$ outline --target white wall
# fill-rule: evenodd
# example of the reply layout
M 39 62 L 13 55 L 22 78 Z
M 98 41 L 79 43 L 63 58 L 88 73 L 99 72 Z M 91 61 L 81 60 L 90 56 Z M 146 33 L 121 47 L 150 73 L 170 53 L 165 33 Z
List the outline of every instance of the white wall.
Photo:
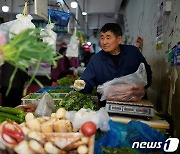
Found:
M 172 3 L 172 11 L 163 15 L 163 44 L 161 50 L 156 50 L 156 36 L 157 28 L 158 10 L 158 6 L 161 2 L 165 2 L 165 0 L 129 0 L 125 9 L 126 18 L 125 23 L 125 29 L 129 29 L 128 35 L 130 36 L 129 43 L 132 43 L 131 38 L 135 39 L 139 34 L 144 40 L 144 45 L 142 53 L 146 58 L 148 62 L 151 66 L 153 74 L 153 79 L 151 88 L 148 91 L 149 98 L 154 104 L 156 109 L 166 114 L 171 115 L 174 122 L 174 135 L 180 137 L 180 123 L 179 119 L 180 115 L 179 108 L 180 110 L 180 81 L 178 77 L 177 80 L 174 84 L 169 78 L 171 77 L 173 79 L 174 76 L 173 71 L 176 69 L 179 77 L 180 76 L 180 70 L 179 66 L 172 67 L 169 63 L 165 61 L 166 56 L 165 53 L 169 48 L 171 49 L 180 39 L 180 0 L 170 0 Z M 169 103 L 172 103 L 170 113 L 168 110 Z M 169 90 L 174 86 L 174 93 Z M 125 35 L 126 37 L 127 33 L 126 31 Z

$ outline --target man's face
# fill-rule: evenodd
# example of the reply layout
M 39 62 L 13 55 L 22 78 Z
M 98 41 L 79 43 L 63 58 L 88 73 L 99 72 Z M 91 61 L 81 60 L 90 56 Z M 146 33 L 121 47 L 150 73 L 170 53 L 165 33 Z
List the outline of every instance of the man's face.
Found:
M 119 36 L 117 37 L 110 31 L 108 31 L 104 33 L 102 32 L 101 31 L 100 44 L 101 48 L 106 52 L 110 53 L 111 54 L 117 54 L 115 53 L 119 52 L 119 44 L 121 43 L 122 37 L 123 36 Z

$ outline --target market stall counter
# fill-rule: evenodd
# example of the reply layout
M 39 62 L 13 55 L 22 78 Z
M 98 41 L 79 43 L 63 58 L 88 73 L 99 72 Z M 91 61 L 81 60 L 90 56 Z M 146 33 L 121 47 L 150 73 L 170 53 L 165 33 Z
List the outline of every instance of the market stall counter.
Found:
M 149 120 L 145 120 L 141 118 L 137 118 L 132 116 L 127 116 L 117 115 L 119 116 L 115 115 L 112 115 L 110 116 L 113 121 L 118 122 L 124 123 L 126 124 L 132 120 L 135 120 L 140 121 L 144 123 L 149 125 L 149 126 L 153 128 L 160 129 L 168 130 L 170 129 L 170 125 L 166 120 L 162 120 L 158 117 L 153 117 L 153 118 Z

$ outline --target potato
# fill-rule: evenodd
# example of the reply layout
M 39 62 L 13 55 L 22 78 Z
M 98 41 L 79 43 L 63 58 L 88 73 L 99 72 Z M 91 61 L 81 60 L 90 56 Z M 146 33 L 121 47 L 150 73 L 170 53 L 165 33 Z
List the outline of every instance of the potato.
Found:
M 67 120 L 59 120 L 55 122 L 54 121 L 53 128 L 54 126 L 54 131 L 57 132 L 72 132 L 72 127 L 71 123 Z
M 42 124 L 41 125 L 41 132 L 44 133 L 52 133 L 53 131 L 53 122 L 51 121 L 47 121 Z
M 42 133 L 33 131 L 32 131 L 28 133 L 28 137 L 32 138 L 40 142 L 41 143 L 45 143 L 46 142 L 46 138 L 45 137 Z
M 61 151 L 50 142 L 46 142 L 44 146 L 45 151 L 48 153 L 55 154 L 59 154 L 60 152 Z
M 22 127 L 21 127 L 24 134 L 25 135 L 27 135 L 30 131 L 30 129 L 24 126 Z
M 25 140 L 19 143 L 19 144 L 14 147 L 14 151 L 19 154 L 34 154 L 36 153 L 32 151 L 29 146 L 27 141 Z
M 80 145 L 77 149 L 78 154 L 86 154 L 88 151 L 88 147 L 85 145 Z
M 26 114 L 25 119 L 26 122 L 31 120 L 35 118 L 33 114 L 33 113 L 30 112 Z
M 40 143 L 34 140 L 30 140 L 29 142 L 29 146 L 32 150 L 38 154 L 45 154 L 46 153 L 43 147 L 42 147 Z
M 37 119 L 34 119 L 27 121 L 26 124 L 29 129 L 40 132 L 41 130 L 39 121 Z
M 59 119 L 66 119 L 66 110 L 63 108 L 59 108 L 56 112 L 56 117 Z

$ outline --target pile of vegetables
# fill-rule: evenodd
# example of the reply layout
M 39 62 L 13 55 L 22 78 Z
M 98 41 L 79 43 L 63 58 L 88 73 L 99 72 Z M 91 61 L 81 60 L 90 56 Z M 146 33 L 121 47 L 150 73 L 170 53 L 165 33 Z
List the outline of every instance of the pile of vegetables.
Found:
M 31 66 L 35 66 L 35 71 L 27 85 L 24 92 L 25 94 L 28 87 L 34 79 L 40 87 L 44 87 L 43 86 L 35 77 L 39 68 L 41 67 L 40 64 L 42 62 L 46 62 L 55 66 L 56 64 L 56 59 L 54 56 L 54 50 L 51 46 L 41 40 L 45 37 L 49 37 L 45 35 L 40 35 L 40 31 L 42 31 L 38 28 L 34 28 L 36 29 L 26 29 L 16 35 L 14 33 L 13 39 L 9 42 L 3 45 L 0 45 L 0 55 L 3 57 L 0 60 L 5 61 L 9 63 L 15 67 L 15 69 L 10 79 L 9 88 L 7 92 L 8 93 L 11 87 L 13 79 L 17 71 L 17 69 L 20 69 L 27 73 L 27 69 Z M 48 76 L 47 74 L 48 78 L 51 78 Z
M 21 123 L 24 122 L 26 113 L 22 110 L 17 108 L 5 107 L 0 107 L 0 123 L 4 121 L 13 121 L 17 123 Z
M 74 81 L 78 78 L 76 78 L 73 76 L 69 76 L 71 75 L 64 77 L 58 80 L 57 81 L 57 85 L 60 86 L 70 86 L 74 84 Z
M 94 135 L 96 131 L 96 124 L 90 121 L 85 122 L 81 128 L 82 134 L 79 129 L 77 132 L 73 132 L 73 126 L 71 122 L 66 118 L 66 109 L 60 108 L 55 112 L 57 113 L 52 113 L 50 117 L 44 116 L 46 117 L 35 117 L 33 113 L 27 113 L 25 117 L 25 121 L 19 125 L 14 122 L 3 122 L 0 126 L 0 131 L 1 129 L 0 136 L 2 137 L 0 141 L 1 144 L 0 149 L 0 154 L 2 149 L 2 153 L 6 153 L 7 148 L 9 153 L 14 153 L 20 154 L 29 153 L 43 153 L 41 154 L 49 153 L 60 154 L 73 153 L 82 154 L 93 153 Z
M 90 95 L 86 94 L 78 93 L 80 92 L 74 91 L 76 92 L 71 92 L 69 93 L 59 102 L 58 107 L 62 107 L 66 109 L 68 111 L 77 111 L 81 109 L 82 108 L 86 108 L 84 109 L 90 108 L 92 110 L 96 110 L 97 106 L 96 108 L 96 105 L 92 99 Z

